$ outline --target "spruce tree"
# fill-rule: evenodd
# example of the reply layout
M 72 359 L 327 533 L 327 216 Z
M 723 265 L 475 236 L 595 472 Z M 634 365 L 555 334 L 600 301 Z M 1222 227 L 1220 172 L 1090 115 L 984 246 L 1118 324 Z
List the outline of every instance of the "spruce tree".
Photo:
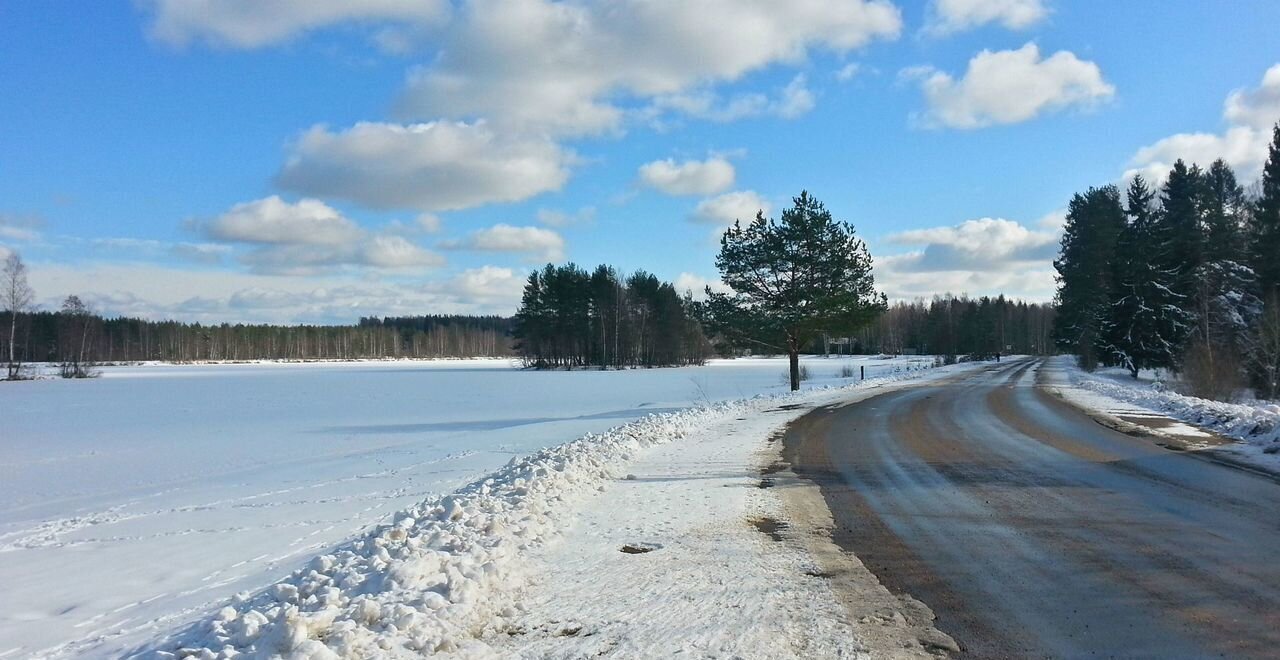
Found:
M 1153 208 L 1154 194 L 1140 175 L 1133 178 L 1128 189 L 1128 223 L 1118 238 L 1113 273 L 1113 287 L 1111 301 L 1103 327 L 1102 352 L 1105 361 L 1125 367 L 1136 380 L 1140 369 L 1173 366 L 1190 318 L 1171 289 L 1176 273 L 1161 266 L 1166 260 L 1160 255 L 1167 243 Z
M 1273 136 L 1268 159 L 1264 167 L 1261 184 L 1261 194 L 1254 206 L 1250 235 L 1252 266 L 1257 275 L 1264 299 L 1280 304 L 1280 240 L 1280 122 L 1273 129 Z
M 1075 194 L 1069 204 L 1059 256 L 1054 262 L 1059 284 L 1056 297 L 1059 312 L 1054 323 L 1054 338 L 1060 349 L 1079 356 L 1084 367 L 1091 369 L 1096 365 L 1096 348 L 1101 337 L 1102 324 L 1107 321 L 1112 289 L 1112 271 L 1117 240 L 1126 223 L 1118 189 L 1113 184 L 1098 188 L 1091 188 L 1083 194 Z
M 1202 209 L 1204 230 L 1204 246 L 1203 257 L 1205 262 L 1232 261 L 1246 263 L 1241 254 L 1244 247 L 1244 237 L 1243 233 L 1246 210 L 1246 204 L 1243 187 L 1239 185 L 1232 168 L 1219 158 L 1203 173 L 1200 204 Z
M 1195 273 L 1204 260 L 1204 236 L 1201 214 L 1201 202 L 1203 198 L 1203 188 L 1202 173 L 1196 165 L 1188 168 L 1180 158 L 1175 163 L 1161 191 L 1161 209 L 1158 218 L 1164 243 L 1160 255 L 1162 259 L 1161 268 L 1175 272 L 1174 291 L 1178 296 L 1182 307 L 1189 311 L 1194 307 Z

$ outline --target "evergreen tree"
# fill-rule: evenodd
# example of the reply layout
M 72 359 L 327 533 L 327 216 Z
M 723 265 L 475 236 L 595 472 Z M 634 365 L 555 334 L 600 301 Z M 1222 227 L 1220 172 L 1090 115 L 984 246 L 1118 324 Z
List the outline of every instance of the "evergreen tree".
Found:
M 1251 367 L 1259 393 L 1266 397 L 1280 396 L 1280 122 L 1273 129 L 1273 137 L 1262 176 L 1261 193 L 1254 205 L 1250 229 L 1250 255 L 1264 305 L 1263 314 L 1250 334 L 1250 349 Z
M 789 356 L 791 390 L 800 389 L 799 352 L 822 334 L 851 334 L 874 319 L 888 305 L 884 296 L 875 292 L 870 254 L 851 224 L 835 220 L 825 206 L 806 192 L 793 199 L 794 205 L 783 212 L 779 221 L 765 218 L 761 212 L 745 227 L 738 221 L 723 234 L 716 264 L 731 294 L 708 292 L 710 314 L 717 327 L 739 340 L 784 350 Z
M 1222 159 L 1218 159 L 1203 173 L 1200 204 L 1203 212 L 1204 236 L 1204 262 L 1232 261 L 1248 263 L 1240 257 L 1245 245 L 1243 233 L 1247 207 L 1243 187 L 1239 185 L 1232 169 Z
M 1263 297 L 1269 302 L 1274 301 L 1280 305 L 1280 122 L 1273 128 L 1273 138 L 1269 151 L 1269 156 L 1264 167 L 1261 184 L 1261 194 L 1254 206 L 1251 228 L 1251 265 L 1256 272 Z
M 1125 226 L 1125 214 L 1118 189 L 1112 184 L 1074 195 L 1069 204 L 1059 256 L 1054 262 L 1059 284 L 1056 296 L 1059 312 L 1055 320 L 1054 334 L 1056 343 L 1063 350 L 1080 356 L 1083 366 L 1091 369 L 1096 363 L 1096 348 L 1101 336 L 1102 325 L 1108 317 L 1112 288 L 1112 268 L 1118 236 Z
M 1161 254 L 1167 243 L 1153 208 L 1154 195 L 1140 175 L 1132 180 L 1127 191 L 1128 205 L 1126 211 L 1129 221 L 1118 237 L 1113 271 L 1113 287 L 1110 306 L 1103 327 L 1101 346 L 1105 362 L 1125 367 L 1136 380 L 1141 368 L 1173 367 L 1190 319 L 1172 289 L 1176 273 L 1160 265 L 1166 261 Z
M 1204 196 L 1201 170 L 1196 166 L 1188 168 L 1180 158 L 1175 163 L 1161 191 L 1161 209 L 1158 218 L 1165 245 L 1160 252 L 1161 268 L 1175 272 L 1173 288 L 1185 310 L 1194 308 L 1195 272 L 1204 261 L 1204 235 L 1200 203 Z

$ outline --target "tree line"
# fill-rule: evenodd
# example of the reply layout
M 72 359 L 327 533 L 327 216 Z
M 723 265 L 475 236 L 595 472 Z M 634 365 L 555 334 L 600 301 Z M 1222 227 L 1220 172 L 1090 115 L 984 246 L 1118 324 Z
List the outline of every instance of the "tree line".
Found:
M 1053 341 L 1054 305 L 1007 299 L 1003 296 L 974 298 L 945 294 L 926 301 L 922 299 L 894 303 L 874 321 L 850 339 L 854 342 L 850 352 L 855 353 L 967 355 L 977 358 L 987 358 L 1001 354 L 1045 355 L 1056 351 Z
M 8 378 L 18 378 L 24 362 L 56 362 L 65 377 L 92 376 L 95 363 L 109 362 L 158 361 L 176 362 L 205 361 L 495 357 L 512 356 L 512 318 L 497 316 L 434 315 L 410 317 L 362 318 L 357 325 L 201 324 L 122 317 L 104 318 L 75 296 L 70 296 L 58 311 L 0 312 L 0 325 L 13 340 L 5 349 L 10 352 Z
M 604 367 L 611 368 L 672 366 L 702 364 L 710 354 L 711 348 L 698 317 L 697 306 L 687 294 L 682 296 L 673 285 L 643 271 L 624 276 L 611 266 L 601 265 L 590 272 L 570 263 L 560 266 L 550 264 L 528 275 L 515 321 L 516 350 L 527 366 L 546 368 Z
M 1164 368 L 1182 373 L 1198 395 L 1226 399 L 1250 383 L 1261 397 L 1273 398 L 1280 394 L 1280 124 L 1276 125 L 1260 184 L 1248 194 L 1226 162 L 1218 159 L 1206 169 L 1177 160 L 1164 183 L 1154 189 L 1142 176 L 1134 176 L 1123 196 L 1115 185 L 1096 187 L 1075 195 L 1070 201 L 1060 253 L 1054 265 L 1059 274 L 1058 313 L 1054 335 L 1060 349 L 1079 355 L 1082 366 L 1091 369 L 1100 364 L 1124 367 L 1136 378 L 1141 369 Z

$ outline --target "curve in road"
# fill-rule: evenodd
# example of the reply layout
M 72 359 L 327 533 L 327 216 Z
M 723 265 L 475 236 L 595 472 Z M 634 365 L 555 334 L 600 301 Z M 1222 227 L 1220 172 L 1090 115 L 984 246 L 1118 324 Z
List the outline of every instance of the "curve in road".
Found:
M 1280 647 L 1280 485 L 1270 479 L 1165 449 L 1105 427 L 1035 385 L 1039 360 L 1001 364 L 933 386 L 890 393 L 850 405 L 820 409 L 793 423 L 785 440 L 785 455 L 797 474 L 818 483 L 836 522 L 835 541 L 858 556 L 892 591 L 911 594 L 934 609 L 938 628 L 954 637 L 968 657 L 1275 657 Z

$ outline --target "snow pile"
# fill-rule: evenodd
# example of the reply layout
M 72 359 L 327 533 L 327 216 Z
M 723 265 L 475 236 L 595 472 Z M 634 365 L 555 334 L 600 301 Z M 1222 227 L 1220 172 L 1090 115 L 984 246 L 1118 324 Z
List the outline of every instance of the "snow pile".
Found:
M 648 417 L 517 459 L 494 474 L 446 496 L 429 500 L 395 514 L 392 520 L 308 564 L 254 597 L 243 593 L 212 616 L 136 652 L 147 657 L 326 659 L 344 657 L 412 657 L 441 652 L 489 656 L 493 652 L 476 638 L 501 629 L 521 613 L 517 605 L 495 596 L 525 582 L 520 555 L 559 536 L 583 499 L 603 489 L 606 481 L 622 478 L 626 467 L 643 449 L 680 438 L 728 416 L 743 416 L 780 402 L 831 390 L 873 387 L 922 375 L 917 369 L 837 388 L 825 387 L 794 394 L 760 396 Z
M 649 417 L 515 460 L 491 476 L 447 496 L 430 500 L 395 514 L 392 521 L 329 554 L 324 554 L 253 598 L 239 597 L 208 621 L 199 622 L 160 644 L 160 657 L 243 658 L 411 657 L 434 652 L 469 650 L 477 634 L 517 613 L 509 607 L 497 608 L 488 593 L 518 580 L 516 555 L 556 534 L 571 513 L 573 502 L 620 475 L 619 470 L 643 448 L 674 439 L 730 413 L 742 412 L 748 403 L 734 402 Z
M 1261 448 L 1267 453 L 1280 452 L 1280 405 L 1263 403 L 1251 404 L 1236 404 L 1213 401 L 1179 394 L 1162 389 L 1155 385 L 1121 384 L 1111 380 L 1089 377 L 1080 372 L 1074 380 L 1078 387 L 1115 399 L 1161 412 L 1173 418 Z

